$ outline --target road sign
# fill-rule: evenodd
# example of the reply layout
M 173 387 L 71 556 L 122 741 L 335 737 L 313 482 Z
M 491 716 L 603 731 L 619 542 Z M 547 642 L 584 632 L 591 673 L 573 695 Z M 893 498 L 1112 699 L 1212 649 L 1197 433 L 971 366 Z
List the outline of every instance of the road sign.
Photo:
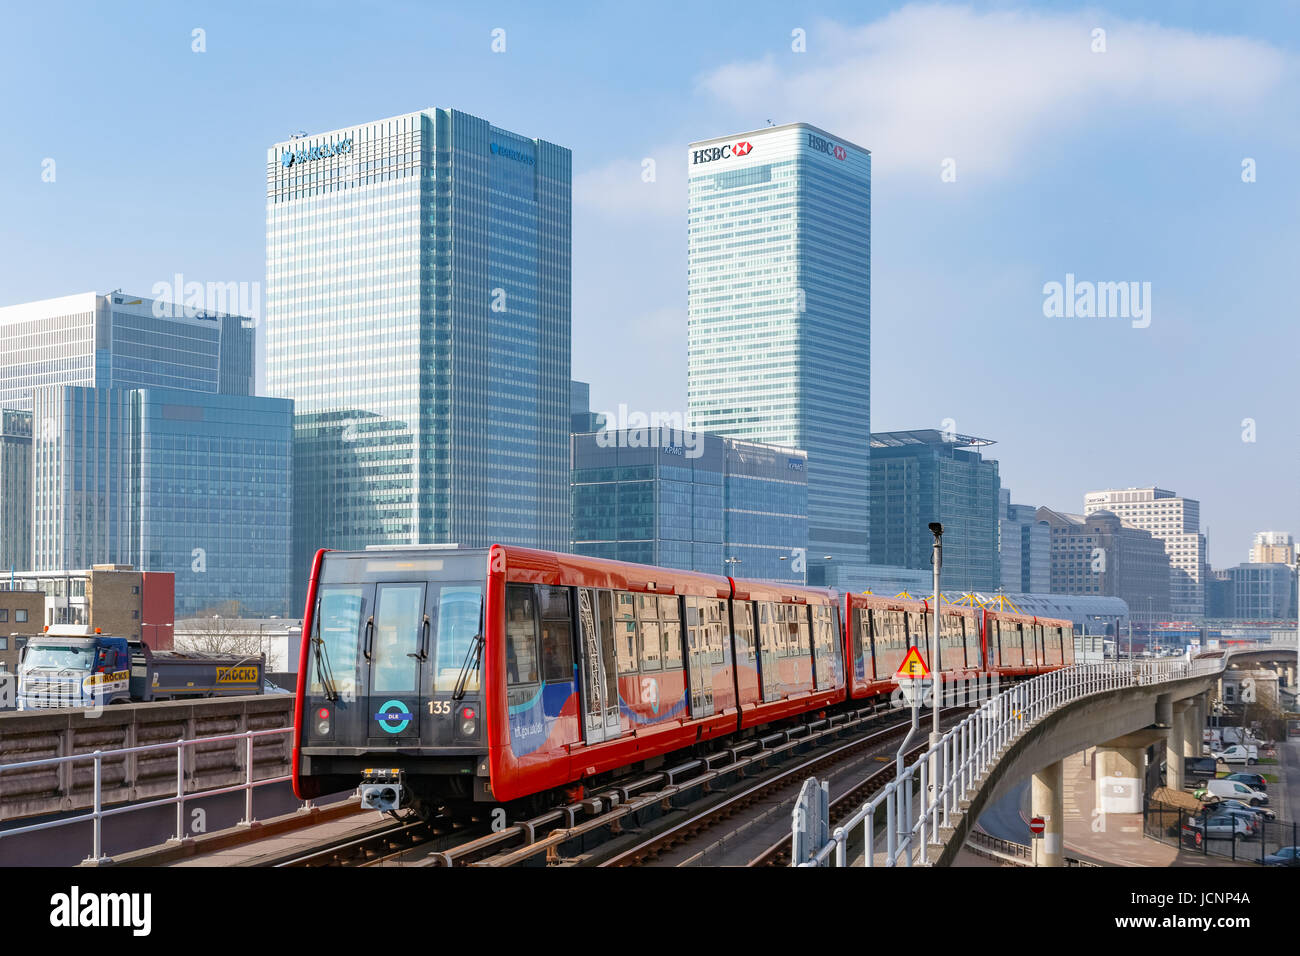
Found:
M 1037 835 L 1043 833 L 1045 828 L 1045 822 L 1043 817 L 1039 816 L 1034 816 L 1030 822 L 1030 828 L 1033 833 Z
M 896 679 L 900 680 L 906 678 L 914 679 L 921 678 L 926 678 L 930 676 L 930 672 L 917 647 L 912 645 L 895 675 Z

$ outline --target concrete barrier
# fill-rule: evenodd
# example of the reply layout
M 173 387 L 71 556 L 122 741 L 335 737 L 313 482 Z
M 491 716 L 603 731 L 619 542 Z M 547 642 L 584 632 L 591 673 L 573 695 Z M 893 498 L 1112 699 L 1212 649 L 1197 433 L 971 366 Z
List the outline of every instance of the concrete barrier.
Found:
M 92 808 L 93 802 L 94 760 L 5 772 L 5 764 L 250 731 L 272 729 L 291 725 L 293 696 L 273 695 L 117 705 L 95 713 L 76 709 L 0 713 L 0 821 Z M 101 774 L 102 802 L 106 805 L 176 795 L 177 757 L 175 749 L 103 758 Z M 186 748 L 183 762 L 186 793 L 242 783 L 246 777 L 246 741 L 225 741 Z M 286 775 L 290 766 L 290 734 L 254 738 L 253 780 Z

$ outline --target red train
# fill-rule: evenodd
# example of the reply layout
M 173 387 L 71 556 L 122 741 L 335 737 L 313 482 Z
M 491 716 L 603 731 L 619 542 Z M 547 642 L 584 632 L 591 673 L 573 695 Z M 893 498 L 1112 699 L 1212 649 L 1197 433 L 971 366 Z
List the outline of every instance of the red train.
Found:
M 529 801 L 537 807 L 639 767 L 649 769 L 698 745 L 837 708 L 886 702 L 896 688 L 892 678 L 912 642 L 930 659 L 929 603 L 743 580 L 494 544 L 486 549 L 419 547 L 317 552 L 309 586 L 298 675 L 292 774 L 295 792 L 301 799 L 360 786 L 364 805 L 383 810 L 413 809 L 422 814 L 441 804 Z M 945 604 L 940 619 L 940 660 L 929 664 L 948 682 L 985 676 L 1021 678 L 1073 662 L 1071 623 Z

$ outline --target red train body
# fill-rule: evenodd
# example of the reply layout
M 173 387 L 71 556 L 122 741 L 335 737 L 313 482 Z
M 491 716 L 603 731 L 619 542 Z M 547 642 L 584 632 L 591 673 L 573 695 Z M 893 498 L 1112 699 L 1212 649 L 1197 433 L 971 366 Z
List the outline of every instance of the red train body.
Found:
M 305 610 L 294 724 L 293 783 L 300 798 L 361 786 L 363 801 L 378 809 L 427 808 L 445 802 L 509 802 L 567 792 L 714 741 L 834 708 L 887 700 L 896 688 L 892 678 L 911 642 L 929 659 L 931 617 L 928 603 L 723 577 L 494 544 L 490 549 L 399 548 L 317 553 Z M 940 658 L 935 669 L 946 682 L 992 673 L 1012 679 L 1071 663 L 1070 623 L 945 605 L 940 615 Z

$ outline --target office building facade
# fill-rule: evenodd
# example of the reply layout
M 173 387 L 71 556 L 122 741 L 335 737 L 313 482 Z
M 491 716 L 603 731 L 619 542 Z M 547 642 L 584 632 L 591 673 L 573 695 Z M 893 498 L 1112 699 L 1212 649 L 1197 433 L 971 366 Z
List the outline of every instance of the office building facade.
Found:
M 292 403 L 285 400 L 156 388 L 129 389 L 43 386 L 34 390 L 32 565 L 37 573 L 102 564 L 133 566 L 145 572 L 174 572 L 177 613 L 193 615 L 233 599 L 249 614 L 290 614 L 290 570 L 292 465 Z
M 999 494 L 1001 513 L 999 524 L 999 545 L 1001 564 L 1001 586 L 1003 590 L 1024 593 L 1049 593 L 1051 589 L 1051 531 L 1037 520 L 1037 507 L 1029 505 L 1015 504 L 1010 501 L 1010 490 L 1002 487 Z
M 31 412 L 0 407 L 0 571 L 27 569 L 30 565 L 30 517 L 32 461 L 31 456 Z
M 659 433 L 653 429 L 631 429 L 572 435 L 573 552 L 580 554 L 745 578 L 804 583 L 813 557 L 808 549 L 806 453 L 697 432 L 688 443 L 647 437 Z
M 1205 614 L 1205 583 L 1209 572 L 1206 539 L 1199 529 L 1199 501 L 1178 496 L 1171 491 L 1151 486 L 1143 488 L 1111 489 L 1089 492 L 1085 496 L 1084 516 L 1097 511 L 1108 511 L 1118 516 L 1125 524 L 1148 531 L 1163 542 L 1169 557 L 1171 573 L 1170 594 L 1171 614 L 1196 620 Z
M 878 433 L 871 435 L 872 563 L 918 569 L 929 569 L 933 539 L 927 525 L 936 520 L 944 525 L 943 589 L 994 591 L 1000 586 L 1001 562 L 999 551 L 1000 476 L 997 461 L 984 459 L 978 449 L 993 444 L 990 440 L 931 429 Z
M 832 561 L 809 565 L 811 583 L 851 583 L 862 576 L 870 556 L 870 512 L 868 472 L 870 460 L 870 152 L 807 124 L 793 124 L 692 143 L 688 149 L 688 409 L 692 426 L 742 440 L 803 449 L 808 455 L 809 554 L 832 555 Z
M 1149 532 L 1126 525 L 1114 514 L 1102 510 L 1086 516 L 1061 512 L 1041 506 L 1037 512 L 1038 522 L 1049 529 L 1051 544 L 1050 593 L 1118 597 L 1128 605 L 1133 619 L 1147 622 L 1166 619 L 1171 610 L 1169 560 L 1162 542 Z
M 254 327 L 251 318 L 119 292 L 100 294 L 89 292 L 0 308 L 0 551 L 7 569 L 39 567 L 32 552 L 34 471 L 31 459 L 31 414 L 36 390 L 48 386 L 77 386 L 85 388 L 125 390 L 149 387 L 170 388 L 209 394 L 252 395 L 254 379 Z M 116 459 L 97 465 L 105 496 L 117 488 L 121 450 L 114 446 L 107 452 Z M 94 532 L 115 540 L 106 550 L 89 551 L 87 561 L 117 561 L 118 528 L 110 523 Z M 18 473 L 26 466 L 27 480 Z
M 1264 531 L 1256 533 L 1252 546 L 1249 559 L 1251 563 L 1273 563 L 1292 564 L 1296 563 L 1296 547 L 1291 535 L 1285 532 Z
M 310 556 L 320 547 L 358 548 L 373 544 L 452 543 L 474 547 L 499 542 L 563 549 L 569 537 L 571 158 L 569 150 L 539 139 L 529 139 L 455 110 L 430 109 L 277 143 L 266 152 L 267 306 L 268 392 L 295 401 L 295 577 L 302 595 Z
M 1284 563 L 1250 562 L 1228 569 L 1232 584 L 1231 617 L 1239 620 L 1258 621 L 1280 621 L 1294 618 L 1296 614 L 1297 586 L 1294 566 Z

